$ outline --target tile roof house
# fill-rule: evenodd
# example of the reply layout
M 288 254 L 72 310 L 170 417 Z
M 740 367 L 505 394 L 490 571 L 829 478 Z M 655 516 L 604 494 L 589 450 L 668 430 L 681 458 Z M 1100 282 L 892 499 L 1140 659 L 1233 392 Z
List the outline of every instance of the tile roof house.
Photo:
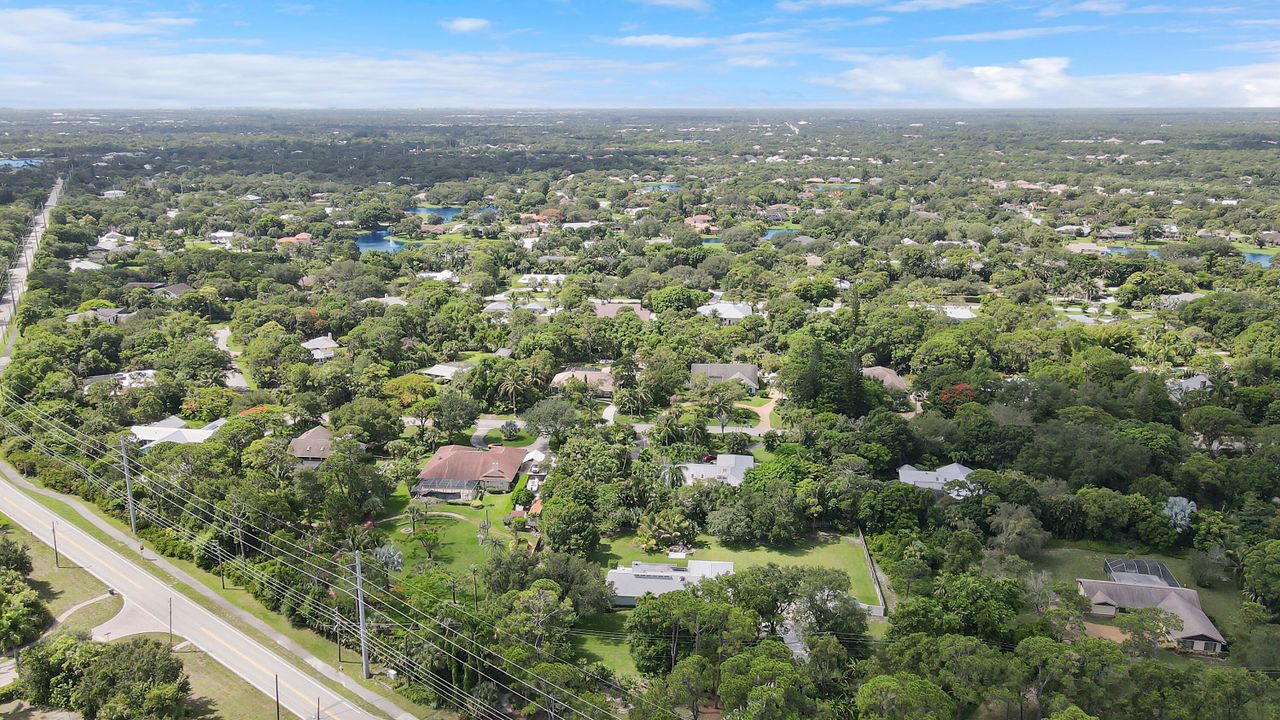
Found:
M 685 568 L 672 563 L 653 563 L 633 561 L 630 567 L 621 567 L 610 570 L 607 575 L 607 582 L 612 586 L 615 596 L 614 605 L 620 607 L 635 607 L 639 598 L 649 595 L 656 596 L 669 592 L 685 589 L 706 579 L 734 573 L 734 563 L 730 562 L 690 560 Z
M 513 486 L 526 457 L 526 450 L 521 448 L 501 447 L 481 449 L 457 445 L 449 445 L 441 448 L 434 454 L 420 473 L 411 493 L 417 497 L 433 497 L 442 499 L 471 500 L 475 498 L 480 488 L 491 491 L 509 491 Z
M 760 390 L 759 367 L 753 364 L 729 363 L 696 363 L 691 365 L 690 370 L 691 377 L 704 376 L 713 383 L 731 380 L 735 380 L 740 382 L 753 392 Z
M 600 395 L 612 395 L 614 388 L 614 381 L 610 368 L 600 370 L 567 370 L 556 374 L 550 384 L 552 388 L 562 388 L 568 386 L 572 380 L 582 381 Z
M 628 310 L 634 313 L 640 321 L 650 321 L 654 316 L 652 312 L 644 308 L 638 303 L 628 303 L 606 302 L 604 303 L 598 303 L 593 306 L 593 311 L 597 317 L 608 318 L 617 318 L 624 310 Z
M 945 488 L 946 483 L 965 479 L 973 470 L 959 463 L 952 463 L 931 471 L 918 469 L 911 465 L 907 464 L 898 468 L 898 478 L 900 482 L 939 492 L 948 492 Z M 961 493 L 951 492 L 953 497 L 963 497 Z
M 332 455 L 330 447 L 334 434 L 327 428 L 318 425 L 292 440 L 289 446 L 289 454 L 298 459 L 303 467 L 313 469 L 317 467 L 326 459 Z
M 721 484 L 739 487 L 743 482 L 746 472 L 755 466 L 755 458 L 750 455 L 721 454 L 716 456 L 715 461 L 711 463 L 685 463 L 678 466 L 684 476 L 685 484 L 691 484 L 697 481 L 707 479 L 713 480 Z

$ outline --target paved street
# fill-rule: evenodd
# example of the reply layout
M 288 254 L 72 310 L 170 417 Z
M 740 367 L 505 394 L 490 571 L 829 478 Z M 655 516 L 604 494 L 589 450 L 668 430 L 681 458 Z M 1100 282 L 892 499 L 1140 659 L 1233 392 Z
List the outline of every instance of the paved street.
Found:
M 211 612 L 139 567 L 131 560 L 56 515 L 16 488 L 12 481 L 15 470 L 6 464 L 0 464 L 0 471 L 9 482 L 0 482 L 0 511 L 44 542 L 52 544 L 55 523 L 59 551 L 63 560 L 83 568 L 125 596 L 129 602 L 163 627 L 168 627 L 169 605 L 172 601 L 173 634 L 186 638 L 210 656 L 235 672 L 270 697 L 275 695 L 275 678 L 278 674 L 281 706 L 301 718 L 314 719 L 319 698 L 321 718 L 332 720 L 373 720 L 376 716 L 358 708 L 300 670 L 267 647 L 219 618 Z
M 13 319 L 21 296 L 25 290 L 29 269 L 49 221 L 50 211 L 58 204 L 64 183 L 60 177 L 55 183 L 41 213 L 37 216 L 34 228 L 26 239 L 9 273 L 9 281 L 0 298 L 0 326 L 7 330 Z M 0 359 L 0 367 L 7 365 L 12 348 L 17 337 L 17 333 L 7 333 L 3 355 Z

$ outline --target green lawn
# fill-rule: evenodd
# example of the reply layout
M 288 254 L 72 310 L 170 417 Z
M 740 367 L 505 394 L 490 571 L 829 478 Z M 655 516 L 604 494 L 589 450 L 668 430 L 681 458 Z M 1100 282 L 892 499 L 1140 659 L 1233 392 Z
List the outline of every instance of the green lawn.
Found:
M 107 622 L 120 612 L 123 607 L 123 598 L 117 594 L 97 601 L 76 611 L 57 627 L 53 632 L 80 632 L 89 633 L 95 628 Z
M 737 401 L 734 405 L 756 408 L 762 407 L 770 401 L 769 397 L 765 395 L 759 395 L 743 400 Z
M 869 569 L 860 547 L 852 542 L 850 537 L 823 534 L 786 549 L 763 548 L 732 549 L 722 546 L 714 537 L 701 536 L 691 559 L 735 562 L 735 570 L 764 565 L 770 562 L 785 566 L 810 565 L 842 569 L 849 573 L 851 580 L 851 590 L 863 603 L 876 604 L 876 595 Z M 603 542 L 592 559 L 608 569 L 636 561 L 662 561 L 666 559 L 665 554 L 644 552 L 635 542 L 633 533 Z
M 536 438 L 524 430 L 519 431 L 513 439 L 507 440 L 500 429 L 494 429 L 487 432 L 484 437 L 485 444 L 499 444 L 510 447 L 526 447 L 532 444 Z
M 757 447 L 751 448 L 750 452 L 758 463 L 764 463 L 773 460 L 777 455 L 773 452 L 766 450 L 762 445 Z
M 624 624 L 631 611 L 624 609 L 598 615 L 581 622 L 574 628 L 585 632 L 573 634 L 572 641 L 578 655 L 591 662 L 599 662 L 619 674 L 638 676 L 639 673 L 632 658 L 627 640 L 616 633 L 625 633 Z
M 1102 565 L 1107 558 L 1126 557 L 1124 550 L 1118 548 L 1112 551 L 1103 546 L 1076 544 L 1061 544 L 1048 548 L 1034 563 L 1035 569 L 1047 571 L 1054 581 L 1073 581 L 1078 578 L 1107 579 Z M 1237 590 L 1230 585 L 1207 589 L 1196 587 L 1192 582 L 1188 562 L 1185 558 L 1158 554 L 1135 554 L 1135 558 L 1159 560 L 1165 563 L 1179 582 L 1198 591 L 1202 607 L 1223 632 L 1230 632 L 1238 626 L 1241 599 Z
M 203 570 L 188 560 L 169 557 L 168 561 L 193 577 L 215 593 L 259 618 L 274 630 L 289 637 L 315 656 L 332 663 L 337 658 L 337 649 L 332 639 L 306 629 L 294 627 L 283 616 L 270 611 L 243 589 L 229 585 L 223 590 L 218 575 Z M 345 674 L 422 718 L 437 718 L 442 716 L 427 708 L 413 703 L 376 680 L 361 680 L 358 676 L 358 660 L 352 661 L 349 654 L 341 665 Z M 123 545 L 83 518 L 63 502 L 33 494 L 33 499 L 110 547 L 123 551 Z M 180 584 L 174 584 L 179 591 L 248 634 L 268 644 L 272 642 L 261 632 L 219 608 L 202 596 Z M 60 600 L 63 609 L 103 592 L 105 588 L 93 578 L 88 578 L 100 588 L 73 601 Z M 291 663 L 324 683 L 330 681 L 299 659 L 291 658 Z M 127 525 L 89 505 L 91 512 L 127 533 Z M 153 566 L 146 566 L 147 570 L 171 583 L 169 576 Z M 342 693 L 355 705 L 367 708 L 368 704 L 348 693 Z M 225 720 L 235 720 L 239 716 L 227 715 Z M 58 573 L 67 572 L 63 567 Z
M 191 703 L 194 719 L 199 720 L 274 720 L 276 716 L 275 700 L 259 690 L 201 651 L 190 645 L 174 653 L 181 661 L 191 684 Z M 147 633 L 120 639 L 116 643 L 138 638 L 152 639 L 168 645 L 169 639 L 168 633 Z M 184 638 L 174 637 L 174 647 L 183 644 Z
M 107 586 L 84 570 L 73 566 L 63 557 L 59 567 L 55 567 L 53 549 L 4 516 L 0 515 L 0 526 L 7 527 L 10 536 L 29 548 L 33 563 L 33 571 L 29 577 L 30 583 L 49 607 L 51 614 L 56 617 L 75 605 L 103 594 L 107 591 Z

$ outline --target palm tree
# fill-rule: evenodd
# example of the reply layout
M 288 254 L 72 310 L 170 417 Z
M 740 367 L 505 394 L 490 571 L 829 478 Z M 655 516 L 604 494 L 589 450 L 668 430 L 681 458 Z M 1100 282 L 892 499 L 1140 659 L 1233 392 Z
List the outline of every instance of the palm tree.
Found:
M 462 584 L 462 579 L 454 575 L 448 575 L 445 581 L 445 585 L 450 589 L 452 604 L 457 605 L 457 592 Z
M 518 365 L 513 363 L 504 368 L 500 377 L 498 387 L 499 392 L 508 397 L 511 405 L 511 413 L 516 413 L 516 397 L 528 389 L 529 385 L 529 377 L 527 372 Z
M 734 408 L 734 402 L 727 394 L 719 391 L 713 391 L 708 394 L 701 404 L 703 410 L 709 415 L 718 418 L 722 435 Z
M 663 485 L 673 489 L 680 487 L 684 482 L 684 475 L 679 466 L 667 460 L 663 464 L 658 471 L 658 478 Z

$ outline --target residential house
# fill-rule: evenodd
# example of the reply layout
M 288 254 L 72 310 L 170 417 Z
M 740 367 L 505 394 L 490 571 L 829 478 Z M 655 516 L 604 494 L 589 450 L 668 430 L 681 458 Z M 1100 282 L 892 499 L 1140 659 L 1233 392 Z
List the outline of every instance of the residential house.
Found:
M 750 455 L 721 454 L 716 456 L 714 462 L 694 463 L 685 463 L 678 466 L 684 476 L 686 485 L 702 480 L 712 480 L 721 484 L 739 487 L 744 479 L 746 472 L 755 465 L 755 458 Z
M 237 234 L 231 231 L 221 230 L 208 233 L 208 239 L 211 244 L 226 248 L 230 248 L 233 240 Z
M 102 193 L 101 197 L 104 199 L 120 199 L 126 196 L 126 192 L 122 190 L 109 190 Z
M 420 473 L 411 493 L 416 497 L 431 497 L 448 500 L 474 500 L 481 490 L 505 492 L 512 489 L 527 453 L 523 448 L 500 447 L 481 449 L 457 445 L 449 445 L 441 448 L 434 454 Z
M 314 360 L 320 364 L 335 357 L 337 349 L 341 349 L 341 345 L 333 339 L 330 332 L 302 343 L 302 347 L 310 352 Z
M 438 282 L 451 283 L 456 283 L 459 279 L 456 273 L 451 270 L 442 270 L 440 271 L 423 271 L 418 273 L 417 276 L 424 279 Z
M 734 303 L 723 301 L 718 301 L 697 307 L 697 312 L 705 316 L 718 318 L 722 324 L 735 324 L 754 313 L 751 306 L 745 303 Z
M 165 419 L 149 425 L 136 425 L 131 427 L 131 432 L 144 451 L 157 443 L 168 442 L 183 444 L 196 444 L 204 442 L 214 435 L 226 422 L 225 418 L 218 419 L 200 428 L 189 428 L 185 420 L 173 414 Z
M 117 394 L 139 388 L 156 385 L 156 371 L 151 369 L 145 369 L 85 377 L 83 383 L 86 393 L 91 385 L 101 382 L 113 382 L 116 387 L 111 394 Z
M 301 232 L 295 235 L 278 238 L 276 241 L 276 249 L 281 252 L 294 250 L 299 247 L 310 246 L 312 243 L 312 234 L 305 232 Z
M 85 259 L 75 259 L 70 261 L 68 265 L 71 272 L 84 271 L 93 271 L 102 270 L 104 266 L 100 263 Z
M 593 311 L 597 317 L 608 318 L 617 318 L 622 311 L 628 310 L 636 315 L 639 320 L 646 321 L 653 319 L 654 314 L 637 303 L 607 302 L 593 304 Z
M 70 323 L 77 322 L 81 322 L 95 319 L 101 322 L 112 325 L 117 325 L 132 314 L 123 308 L 99 308 L 82 312 L 76 313 L 66 316 L 65 320 Z
M 946 483 L 965 479 L 973 470 L 957 462 L 931 470 L 922 470 L 908 464 L 898 467 L 898 478 L 900 482 L 935 491 L 949 494 L 953 497 L 959 498 L 967 494 L 962 491 L 950 491 L 945 488 Z
M 888 389 L 892 390 L 907 391 L 907 386 L 904 380 L 897 372 L 890 368 L 881 366 L 870 366 L 861 368 L 861 374 L 865 377 L 873 378 L 878 381 Z
M 740 382 L 752 392 L 758 392 L 760 388 L 759 369 L 755 364 L 732 363 L 697 363 L 691 365 L 690 370 L 691 379 L 698 376 L 704 376 L 712 383 L 734 380 Z
M 714 224 L 715 219 L 711 216 L 706 214 L 698 214 L 684 219 L 683 223 L 694 230 L 699 233 L 713 233 L 718 231 L 718 227 Z
M 289 454 L 298 459 L 304 468 L 315 469 L 326 459 L 332 455 L 331 445 L 333 438 L 333 432 L 321 425 L 318 425 L 290 441 Z
M 459 363 L 437 363 L 429 368 L 419 371 L 423 374 L 436 379 L 438 383 L 449 383 L 458 375 L 466 371 L 467 365 Z
M 1157 608 L 1173 614 L 1181 620 L 1182 627 L 1169 633 L 1166 639 L 1167 645 L 1199 653 L 1217 654 L 1226 650 L 1226 640 L 1203 610 L 1196 590 L 1180 586 L 1165 567 L 1162 572 L 1144 567 L 1149 561 L 1123 559 L 1116 561 L 1108 560 L 1105 565 L 1110 580 L 1077 579 L 1078 592 L 1090 602 L 1090 614 L 1110 618 L 1136 609 Z M 1164 563 L 1153 563 L 1160 567 Z
M 576 380 L 584 383 L 601 396 L 611 396 L 614 391 L 614 381 L 610 367 L 602 370 L 581 369 L 577 370 L 567 370 L 556 374 L 549 385 L 553 388 L 563 388 Z
M 185 283 L 178 283 L 157 287 L 151 290 L 152 294 L 172 300 L 178 299 L 187 293 L 194 292 L 195 288 Z
M 1190 392 L 1212 392 L 1214 385 L 1210 378 L 1202 373 L 1196 373 L 1186 378 L 1177 378 L 1170 380 L 1167 387 L 1171 398 L 1178 401 L 1186 394 Z
M 734 562 L 692 560 L 684 567 L 671 563 L 657 563 L 633 561 L 630 567 L 618 567 L 607 572 L 607 582 L 612 586 L 615 596 L 614 605 L 618 607 L 635 607 L 639 599 L 646 596 L 656 596 L 669 592 L 686 589 L 706 579 L 732 574 L 734 570 Z

